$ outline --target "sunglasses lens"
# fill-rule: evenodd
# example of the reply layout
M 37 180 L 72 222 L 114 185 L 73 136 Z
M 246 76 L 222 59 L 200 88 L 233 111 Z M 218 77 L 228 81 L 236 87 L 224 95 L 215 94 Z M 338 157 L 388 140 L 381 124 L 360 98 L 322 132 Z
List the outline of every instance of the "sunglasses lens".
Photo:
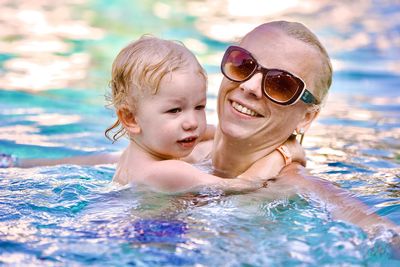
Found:
M 264 90 L 267 95 L 271 98 L 278 102 L 284 103 L 297 98 L 304 86 L 303 83 L 290 74 L 283 71 L 277 70 L 271 70 L 265 75 L 264 86 Z
M 255 62 L 250 55 L 247 54 L 242 51 L 232 50 L 226 54 L 222 63 L 222 70 L 225 75 L 230 79 L 234 81 L 240 82 L 245 80 L 252 74 L 256 67 L 256 63 Z

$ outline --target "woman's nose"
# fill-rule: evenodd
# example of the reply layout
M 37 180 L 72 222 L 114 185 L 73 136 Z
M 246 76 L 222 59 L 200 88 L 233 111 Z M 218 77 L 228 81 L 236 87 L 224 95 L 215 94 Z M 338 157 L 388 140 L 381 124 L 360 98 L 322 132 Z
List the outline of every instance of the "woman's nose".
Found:
M 247 94 L 248 94 L 253 97 L 257 98 L 257 99 L 262 97 L 262 90 L 261 88 L 262 84 L 262 80 L 263 76 L 262 73 L 256 73 L 248 80 L 240 84 L 240 88 Z

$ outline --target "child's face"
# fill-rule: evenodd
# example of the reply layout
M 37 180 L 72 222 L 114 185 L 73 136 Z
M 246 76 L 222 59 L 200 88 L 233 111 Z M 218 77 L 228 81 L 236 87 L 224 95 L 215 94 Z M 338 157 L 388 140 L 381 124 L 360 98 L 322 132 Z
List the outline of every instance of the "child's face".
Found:
M 162 159 L 172 159 L 184 157 L 189 155 L 204 133 L 206 128 L 206 118 L 205 114 L 206 96 L 206 80 L 197 72 L 192 69 L 175 71 L 170 74 L 165 75 L 160 84 L 159 91 L 154 95 L 147 93 L 138 97 L 136 114 L 135 118 L 141 130 L 139 134 L 134 137 L 148 152 Z

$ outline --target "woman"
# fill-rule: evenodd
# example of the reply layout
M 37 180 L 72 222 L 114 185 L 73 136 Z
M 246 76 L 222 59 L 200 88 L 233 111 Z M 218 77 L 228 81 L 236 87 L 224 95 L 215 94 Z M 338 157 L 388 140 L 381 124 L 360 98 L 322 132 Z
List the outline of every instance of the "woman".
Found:
M 301 24 L 281 21 L 261 24 L 246 35 L 240 42 L 238 47 L 231 47 L 226 51 L 221 66 L 224 77 L 219 90 L 218 105 L 219 124 L 216 131 L 212 148 L 212 165 L 219 176 L 235 176 L 252 166 L 258 165 L 254 173 L 255 177 L 262 176 L 264 166 L 258 162 L 260 158 L 270 153 L 286 140 L 294 131 L 303 135 L 317 116 L 331 84 L 332 70 L 328 54 L 314 34 Z M 270 181 L 267 189 L 271 195 L 278 195 L 298 193 L 315 195 L 326 203 L 335 218 L 353 222 L 368 231 L 373 231 L 378 225 L 383 224 L 393 229 L 399 228 L 370 211 L 367 206 L 349 195 L 349 193 L 324 180 L 306 174 L 305 168 L 298 164 L 293 163 L 283 169 L 279 176 Z

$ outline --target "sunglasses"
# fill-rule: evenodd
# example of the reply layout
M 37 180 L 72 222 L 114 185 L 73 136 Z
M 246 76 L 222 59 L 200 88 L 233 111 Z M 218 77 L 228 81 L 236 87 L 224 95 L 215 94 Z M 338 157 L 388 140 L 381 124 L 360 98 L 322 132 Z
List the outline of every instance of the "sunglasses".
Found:
M 299 99 L 308 104 L 319 104 L 318 100 L 306 88 L 305 82 L 300 78 L 286 71 L 278 69 L 268 69 L 261 66 L 254 58 L 249 51 L 237 46 L 230 46 L 226 51 L 222 60 L 221 67 L 221 71 L 226 78 L 234 82 L 244 82 L 250 79 L 255 73 L 260 72 L 263 74 L 262 85 L 264 95 L 269 99 L 274 102 L 281 105 L 291 105 L 296 103 Z

